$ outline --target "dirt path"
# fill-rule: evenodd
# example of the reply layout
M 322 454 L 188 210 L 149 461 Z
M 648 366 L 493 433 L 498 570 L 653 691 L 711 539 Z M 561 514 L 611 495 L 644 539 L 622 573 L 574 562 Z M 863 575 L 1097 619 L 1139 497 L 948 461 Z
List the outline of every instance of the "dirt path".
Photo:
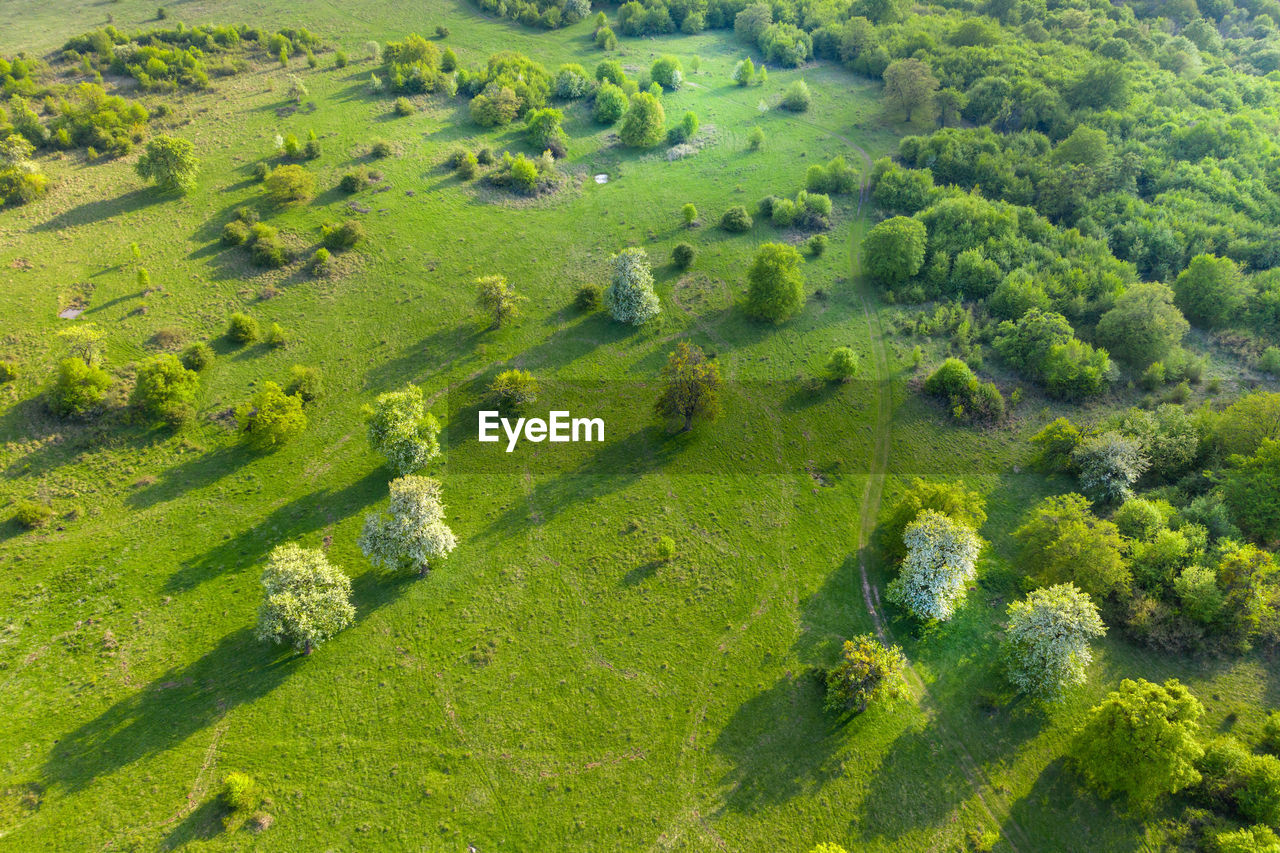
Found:
M 881 616 L 879 590 L 871 581 L 869 567 L 871 540 L 880 511 L 891 449 L 892 401 L 891 373 L 884 343 L 881 319 L 868 283 L 861 276 L 860 244 L 865 224 L 862 213 L 868 199 L 872 161 L 867 152 L 846 136 L 809 122 L 803 122 L 846 143 L 858 156 L 864 167 L 855 222 L 852 233 L 851 274 L 858 287 L 867 323 L 872 353 L 871 363 L 876 394 L 872 452 L 862 499 L 857 531 L 858 566 L 864 603 L 879 639 L 887 644 L 893 643 L 893 634 Z M 948 746 L 974 792 L 979 806 L 993 828 L 1003 833 L 1005 841 L 1017 852 L 1019 845 L 1030 846 L 1029 837 L 1010 815 L 1008 805 L 995 793 L 990 779 L 978 764 L 961 739 L 948 730 L 941 720 L 927 686 L 909 660 L 904 674 L 914 699 L 933 717 L 932 722 L 940 740 Z

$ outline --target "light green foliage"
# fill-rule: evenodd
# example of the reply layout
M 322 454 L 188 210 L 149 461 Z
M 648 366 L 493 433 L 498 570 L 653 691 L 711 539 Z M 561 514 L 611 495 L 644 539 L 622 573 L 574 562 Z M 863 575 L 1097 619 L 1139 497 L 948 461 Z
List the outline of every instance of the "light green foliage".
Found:
M 707 359 L 703 350 L 696 345 L 681 341 L 670 355 L 662 371 L 663 389 L 655 405 L 656 412 L 663 417 L 683 420 L 682 431 L 689 431 L 692 427 L 694 418 L 710 420 L 718 418 L 722 383 L 718 364 L 713 360 Z
M 510 411 L 535 402 L 539 391 L 539 384 L 532 374 L 525 370 L 517 369 L 508 369 L 497 374 L 489 386 L 489 396 L 500 409 Z
M 1274 542 L 1280 539 L 1280 440 L 1264 439 L 1254 454 L 1248 457 L 1231 456 L 1231 467 L 1226 476 L 1225 497 L 1237 524 L 1248 534 L 1261 542 Z
M 162 354 L 152 357 L 139 367 L 130 400 L 131 405 L 138 411 L 149 417 L 162 417 L 170 420 L 180 417 L 185 406 L 189 407 L 196 393 L 199 382 L 198 374 L 184 366 L 177 356 L 170 354 Z
M 1255 452 L 1265 439 L 1280 439 L 1280 393 L 1261 391 L 1255 391 L 1239 398 L 1226 409 L 1218 420 L 1216 431 L 1225 452 L 1247 456 Z
M 682 208 L 682 217 L 684 222 L 687 227 L 693 227 L 697 221 L 698 213 L 696 206 L 691 203 L 686 203 Z
M 53 517 L 54 511 L 47 503 L 26 499 L 19 499 L 15 504 L 13 518 L 19 525 L 28 530 L 33 530 L 43 526 Z
M 803 307 L 805 299 L 804 292 L 804 278 L 801 269 L 804 260 L 793 246 L 777 243 L 765 243 L 759 247 L 748 273 L 747 313 L 754 318 L 776 323 L 783 322 Z
M 676 553 L 676 545 L 675 541 L 671 536 L 660 536 L 655 547 L 655 556 L 658 562 L 669 563 L 674 560 Z
M 250 315 L 237 311 L 230 316 L 228 325 L 227 336 L 231 341 L 242 345 L 254 342 L 259 338 L 259 327 L 257 321 Z
M 1199 781 L 1200 775 L 1193 765 L 1205 752 L 1197 740 L 1203 709 L 1199 701 L 1176 679 L 1158 685 L 1142 680 L 1125 679 L 1101 704 L 1093 708 L 1073 741 L 1072 754 L 1078 768 L 1087 782 L 1101 793 L 1125 796 L 1131 805 L 1142 807 Z
M 1042 428 L 1030 441 L 1035 450 L 1033 461 L 1037 468 L 1045 473 L 1063 473 L 1071 471 L 1073 465 L 1071 454 L 1079 445 L 1083 438 L 1079 429 L 1064 417 L 1059 417 Z
M 154 181 L 161 191 L 187 193 L 195 188 L 201 163 L 195 155 L 195 146 L 188 140 L 176 137 L 161 135 L 149 141 L 144 152 L 135 165 L 138 175 L 144 179 Z
M 903 535 L 906 554 L 898 575 L 886 590 L 888 598 L 907 609 L 914 617 L 923 621 L 947 621 L 953 614 L 975 572 L 980 543 L 976 534 L 971 528 L 942 513 L 925 509 L 907 527 Z
M 683 69 L 680 61 L 677 57 L 670 55 L 664 55 L 653 63 L 650 73 L 651 79 L 665 90 L 674 91 L 680 88 L 684 80 Z
M 416 385 L 407 385 L 404 389 L 380 394 L 372 404 L 361 409 L 366 422 L 368 440 L 372 449 L 386 458 L 391 468 L 403 476 L 421 469 L 440 452 L 439 440 L 440 424 L 426 409 L 422 389 Z
M 78 323 L 67 328 L 58 330 L 58 337 L 67 350 L 69 355 L 82 361 L 87 365 L 96 366 L 102 362 L 102 346 L 105 339 L 105 332 L 94 323 Z
M 907 489 L 886 515 L 880 526 L 880 546 L 887 559 L 899 562 L 905 555 L 903 539 L 907 526 L 915 520 L 922 511 L 929 510 L 941 513 L 974 530 L 980 529 L 986 521 L 985 502 L 979 493 L 967 490 L 963 483 L 931 482 L 915 477 Z
M 246 442 L 258 450 L 275 450 L 305 431 L 308 420 L 302 409 L 302 402 L 296 397 L 288 395 L 275 383 L 268 381 L 252 399 L 236 409 L 237 422 Z
M 1280 853 L 1280 837 L 1269 827 L 1261 824 L 1232 831 L 1221 831 L 1214 835 L 1214 853 Z
M 811 108 L 813 100 L 811 91 L 806 82 L 802 79 L 796 81 L 789 86 L 784 95 L 780 104 L 782 108 L 792 112 L 805 112 Z
M 498 328 L 508 319 L 518 314 L 518 308 L 521 297 L 516 293 L 513 285 L 503 275 L 489 275 L 477 279 L 477 306 L 492 318 L 492 328 Z
M 902 111 L 907 122 L 911 122 L 916 113 L 932 106 L 933 98 L 939 87 L 939 82 L 928 65 L 915 58 L 894 60 L 885 70 L 883 77 L 885 82 L 884 97 L 886 101 Z
M 661 309 L 658 298 L 653 289 L 653 279 L 647 255 L 643 249 L 629 247 L 611 258 L 613 275 L 611 283 L 604 293 L 604 303 L 616 321 L 633 325 L 641 325 L 657 316 Z
M 112 382 L 111 374 L 99 366 L 87 364 L 78 357 L 61 360 L 45 393 L 47 404 L 54 414 L 63 417 L 77 417 L 84 416 L 101 403 Z
M 390 503 L 386 513 L 372 513 L 367 515 L 358 543 L 365 556 L 389 572 L 411 569 L 425 575 L 433 561 L 444 559 L 456 546 L 456 539 L 444 520 L 444 507 L 441 502 L 442 487 L 439 481 L 428 477 L 409 475 L 390 482 Z
M 1048 497 L 1030 512 L 1024 524 L 1013 534 L 1020 546 L 1019 558 L 1024 570 L 1047 584 L 1073 583 L 1094 598 L 1101 600 L 1113 592 L 1126 590 L 1132 578 L 1124 559 L 1125 544 L 1115 525 L 1094 515 L 1086 498 L 1075 493 Z
M 315 185 L 314 175 L 299 165 L 291 164 L 277 167 L 268 174 L 264 182 L 269 198 L 278 204 L 288 204 L 306 201 L 314 195 Z
M 224 779 L 218 798 L 226 813 L 223 817 L 224 829 L 233 830 L 241 826 L 246 819 L 262 805 L 263 795 L 260 786 L 253 778 L 243 772 L 231 772 Z
M 322 371 L 317 367 L 294 364 L 289 368 L 289 379 L 284 389 L 287 394 L 299 398 L 306 405 L 314 402 L 322 396 L 323 390 Z
M 308 655 L 315 646 L 331 638 L 354 621 L 355 610 L 350 601 L 350 580 L 341 570 L 329 563 L 323 552 L 317 549 L 303 549 L 293 542 L 273 548 L 262 574 L 265 599 L 259 610 L 256 633 L 260 640 L 278 643 L 287 643 Z
M 1007 609 L 1008 621 L 1003 656 L 1008 675 L 1015 688 L 1034 697 L 1050 701 L 1060 700 L 1067 688 L 1085 682 L 1087 668 L 1092 659 L 1089 642 L 1106 634 L 1106 630 L 1090 597 L 1069 583 L 1034 590 L 1021 600 L 1011 603 Z
M 841 346 L 833 349 L 830 354 L 826 366 L 827 372 L 831 379 L 842 382 L 848 382 L 859 373 L 860 361 L 858 354 L 851 347 Z
M 750 150 L 757 151 L 761 148 L 765 140 L 765 135 L 763 130 L 758 126 L 754 126 L 748 135 L 748 146 Z
M 1254 293 L 1235 262 L 1230 259 L 1207 254 L 1194 256 L 1186 269 L 1179 274 L 1174 284 L 1177 305 L 1192 322 L 1211 328 L 1226 325 L 1236 321 Z
M 624 144 L 633 147 L 652 147 L 664 139 L 665 111 L 660 101 L 650 93 L 642 92 L 632 96 L 618 136 Z
M 563 151 L 566 141 L 566 136 L 561 126 L 564 116 L 563 112 L 549 107 L 537 110 L 530 111 L 526 119 L 526 136 L 530 144 L 540 151 L 549 149 Z
M 886 289 L 895 289 L 920 272 L 924 262 L 926 243 L 928 234 L 924 225 L 916 219 L 898 216 L 882 221 L 873 227 L 864 239 L 862 246 L 867 271 L 875 282 Z
M 616 85 L 607 81 L 602 82 L 596 94 L 593 118 L 598 124 L 611 125 L 618 121 L 627 110 L 628 100 L 623 90 Z
M 738 62 L 735 66 L 731 75 L 731 79 L 738 85 L 744 87 L 749 86 L 754 80 L 756 72 L 754 64 L 749 56 Z

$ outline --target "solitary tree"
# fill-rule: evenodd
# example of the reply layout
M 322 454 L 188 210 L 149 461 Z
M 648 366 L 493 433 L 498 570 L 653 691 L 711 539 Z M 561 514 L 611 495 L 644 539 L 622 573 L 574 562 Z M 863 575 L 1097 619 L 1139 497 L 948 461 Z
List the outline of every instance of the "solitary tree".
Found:
M 1189 324 L 1174 303 L 1173 293 L 1168 286 L 1158 282 L 1133 284 L 1116 298 L 1115 306 L 1100 317 L 1096 332 L 1098 341 L 1109 349 L 1111 354 L 1137 367 L 1145 367 L 1153 362 L 1165 360 L 1176 350 L 1189 329 Z
M 887 102 L 893 104 L 903 111 L 907 122 L 912 120 L 913 113 L 920 109 L 932 106 L 934 96 L 938 89 L 939 83 L 928 64 L 914 58 L 895 60 L 887 66 L 884 72 L 884 97 Z
M 907 553 L 898 576 L 888 587 L 888 597 L 908 610 L 913 616 L 924 621 L 946 621 L 951 617 L 969 582 L 974 576 L 980 544 L 977 535 L 967 526 L 943 514 L 925 509 L 906 529 L 903 538 Z
M 886 698 L 905 698 L 909 695 L 903 674 L 907 661 L 898 645 L 887 647 L 871 634 L 864 634 L 844 643 L 840 662 L 826 674 L 826 710 L 844 713 L 850 711 L 862 713 L 870 702 Z
M 682 217 L 687 227 L 692 227 L 697 223 L 698 213 L 696 206 L 691 203 L 686 203 L 682 208 Z
M 914 218 L 898 216 L 883 221 L 874 226 L 863 240 L 862 248 L 867 270 L 874 281 L 887 289 L 894 289 L 919 273 L 923 265 L 928 234 L 925 225 Z
M 198 374 L 184 366 L 177 356 L 170 354 L 162 354 L 149 359 L 139 367 L 134 388 L 131 394 L 131 405 L 144 416 L 163 418 L 175 423 L 181 420 L 188 409 L 198 387 Z
M 830 378 L 835 381 L 847 382 L 857 375 L 859 368 L 859 358 L 857 352 L 846 345 L 832 349 L 827 364 L 827 371 Z
M 343 572 L 329 562 L 322 551 L 315 549 L 303 549 L 293 542 L 273 548 L 261 577 L 266 597 L 258 612 L 257 635 L 262 641 L 287 642 L 308 656 L 318 644 L 330 638 L 352 622 L 355 611 L 350 601 L 350 580 Z
M 664 383 L 663 390 L 655 405 L 657 413 L 664 417 L 684 419 L 681 432 L 690 431 L 695 416 L 713 420 L 718 414 L 721 380 L 718 363 L 707 359 L 702 348 L 681 340 L 662 372 Z
M 416 569 L 421 576 L 426 574 L 432 561 L 446 557 L 456 547 L 456 539 L 444 520 L 444 507 L 441 502 L 441 483 L 433 478 L 411 475 L 391 481 L 390 486 L 390 505 L 386 514 L 374 513 L 368 514 L 357 544 L 373 563 L 393 572 L 405 569 Z
M 176 137 L 161 135 L 149 141 L 143 154 L 136 163 L 136 172 L 145 180 L 153 180 L 162 191 L 186 193 L 195 188 L 200 164 L 194 153 L 195 147 L 190 141 Z
M 754 317 L 777 323 L 784 321 L 804 305 L 803 275 L 801 271 L 802 259 L 798 251 L 791 245 L 777 243 L 765 243 L 759 247 L 752 265 L 748 272 L 747 313 Z
M 302 408 L 302 401 L 297 397 L 286 394 L 275 382 L 264 382 L 263 388 L 248 402 L 237 408 L 236 419 L 248 445 L 261 450 L 275 450 L 305 430 L 308 420 Z
M 1133 806 L 1144 807 L 1166 794 L 1174 793 L 1199 781 L 1201 777 L 1194 765 L 1204 752 L 1197 739 L 1203 708 L 1189 690 L 1175 679 L 1159 685 L 1142 680 L 1125 679 L 1102 703 L 1090 710 L 1085 723 L 1077 733 L 1071 748 L 1072 759 L 1083 777 L 1100 793 L 1124 795 Z
M 404 389 L 380 394 L 371 405 L 365 406 L 362 411 L 366 420 L 368 440 L 374 450 L 385 457 L 392 468 L 403 476 L 420 469 L 440 452 L 438 439 L 440 424 L 433 415 L 426 411 L 421 387 L 409 384 Z
M 493 317 L 492 329 L 500 327 L 505 320 L 518 314 L 518 303 L 523 299 L 516 294 L 514 287 L 503 275 L 491 275 L 478 278 L 477 306 Z
M 652 147 L 664 139 L 665 112 L 660 100 L 651 93 L 641 92 L 632 96 L 618 136 L 624 144 L 631 147 Z
M 1034 590 L 1024 599 L 1011 603 L 1008 608 L 1009 620 L 1004 648 L 1004 660 L 1010 680 L 1017 689 L 1040 699 L 1057 700 L 1069 686 L 1085 682 L 1085 669 L 1091 661 L 1090 640 L 1104 635 L 1106 629 L 1098 615 L 1097 608 L 1087 594 L 1068 583 Z
M 624 250 L 612 257 L 613 278 L 604 295 L 605 303 L 615 320 L 632 325 L 641 325 L 660 313 L 660 303 L 653 289 L 653 279 L 647 255 L 643 249 L 633 247 Z

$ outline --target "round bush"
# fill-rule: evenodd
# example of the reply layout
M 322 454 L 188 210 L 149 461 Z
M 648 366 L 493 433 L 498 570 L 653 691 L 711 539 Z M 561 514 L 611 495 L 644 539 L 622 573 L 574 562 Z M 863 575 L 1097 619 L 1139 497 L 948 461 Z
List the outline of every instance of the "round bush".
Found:
M 379 159 L 390 157 L 393 153 L 393 149 L 390 143 L 386 141 L 380 140 L 373 143 L 370 148 L 370 156 Z
M 249 237 L 249 228 L 244 222 L 237 220 L 233 220 L 225 225 L 221 235 L 222 243 L 227 246 L 236 246 L 241 245 L 247 241 Z
M 407 97 L 398 97 L 394 103 L 394 110 L 395 114 L 402 117 L 412 115 L 415 111 L 414 105 Z
M 215 356 L 213 349 L 206 342 L 197 342 L 187 347 L 179 356 L 181 362 L 186 369 L 198 372 L 205 370 L 213 363 Z
M 729 208 L 723 215 L 721 221 L 721 227 L 726 231 L 733 233 L 742 233 L 748 231 L 753 225 L 752 219 L 745 207 L 739 205 Z
M 672 254 L 673 262 L 680 269 L 686 269 L 690 267 L 694 260 L 696 255 L 696 251 L 692 245 L 688 243 L 681 243 L 674 247 Z
M 25 499 L 17 501 L 13 518 L 23 527 L 27 529 L 35 529 L 44 525 L 53 516 L 53 511 L 48 505 L 34 501 Z
M 256 341 L 259 336 L 259 327 L 257 321 L 251 316 L 241 312 L 235 312 L 230 317 L 226 336 L 232 341 L 243 345 Z
M 322 226 L 322 242 L 325 248 L 337 251 L 348 249 L 362 241 L 366 235 L 361 223 L 351 218 L 341 223 Z
M 349 193 L 354 193 L 364 188 L 368 181 L 368 175 L 365 170 L 361 169 L 344 174 L 340 181 L 339 185 L 342 190 Z

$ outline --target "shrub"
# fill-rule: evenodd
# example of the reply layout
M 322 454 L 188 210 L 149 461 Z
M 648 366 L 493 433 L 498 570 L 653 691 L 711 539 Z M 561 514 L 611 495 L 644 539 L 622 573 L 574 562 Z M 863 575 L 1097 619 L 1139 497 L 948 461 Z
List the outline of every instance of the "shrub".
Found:
M 682 217 L 687 227 L 692 227 L 697 223 L 698 212 L 696 206 L 691 203 L 686 203 L 682 208 Z
M 1256 366 L 1259 371 L 1274 376 L 1280 376 L 1280 347 L 1269 346 L 1258 360 Z
M 681 242 L 674 247 L 672 254 L 673 261 L 677 268 L 682 269 L 687 269 L 693 262 L 697 253 L 691 244 Z
M 464 180 L 471 180 L 477 176 L 479 169 L 479 161 L 476 155 L 466 151 L 456 167 L 456 171 L 459 177 Z
M 237 312 L 230 315 L 227 336 L 231 341 L 243 345 L 251 343 L 257 340 L 260 333 L 257 321 L 251 316 L 241 312 Z
M 578 310 L 585 312 L 593 312 L 601 308 L 603 297 L 603 291 L 599 284 L 588 283 L 581 286 L 575 294 L 574 305 Z
M 840 663 L 826 673 L 826 710 L 843 713 L 851 711 L 861 714 L 870 702 L 888 698 L 908 698 L 910 694 L 903 673 L 908 663 L 899 646 L 886 647 L 871 634 L 863 634 L 843 644 Z M 833 844 L 820 844 L 810 853 L 844 853 L 844 849 Z
M 672 537 L 663 535 L 659 538 L 656 544 L 655 551 L 656 558 L 659 562 L 668 563 L 674 560 L 676 553 L 676 543 Z
M 265 181 L 271 171 L 270 165 L 265 162 L 259 162 L 254 164 L 252 171 L 254 178 L 259 181 Z
M 657 97 L 648 93 L 638 93 L 632 97 L 618 136 L 624 144 L 631 147 L 650 147 L 659 143 L 663 138 L 663 127 L 665 123 L 665 110 Z
M 334 63 L 334 67 L 338 69 L 345 68 L 349 63 L 349 57 L 345 52 L 339 49 L 335 51 Z
M 314 276 L 319 277 L 327 276 L 332 272 L 333 264 L 331 253 L 326 247 L 318 247 L 307 264 L 308 272 Z
M 0 360 L 0 383 L 6 383 L 15 380 L 19 375 L 19 368 L 17 362 L 6 360 Z
M 596 95 L 593 115 L 595 122 L 606 125 L 611 125 L 617 122 L 627 110 L 627 98 L 622 89 L 612 83 L 606 81 L 601 83 Z
M 748 145 L 750 150 L 755 151 L 761 148 L 765 140 L 765 135 L 763 131 L 759 126 L 754 126 L 748 135 Z
M 402 117 L 412 115 L 415 111 L 414 105 L 408 98 L 401 96 L 396 99 L 393 107 L 395 114 Z
M 497 374 L 489 388 L 489 396 L 500 409 L 512 410 L 535 402 L 539 388 L 537 380 L 527 371 L 516 369 L 508 369 Z
M 323 392 L 322 379 L 322 374 L 319 368 L 295 364 L 290 367 L 288 381 L 285 386 L 285 393 L 291 396 L 297 397 L 305 404 L 312 403 L 321 397 Z
M 383 140 L 378 140 L 373 143 L 370 148 L 370 156 L 376 159 L 383 159 L 391 156 L 394 152 L 392 145 L 388 142 Z
M 154 356 L 138 368 L 135 384 L 129 402 L 134 409 L 146 416 L 163 418 L 172 423 L 183 421 L 198 387 L 198 378 L 196 372 L 184 366 L 176 356 L 169 354 Z
M 236 415 L 238 424 L 247 443 L 258 449 L 269 450 L 279 447 L 305 430 L 308 422 L 299 398 L 288 395 L 274 382 L 266 382 L 261 390 L 248 402 L 237 408 Z
M 332 250 L 339 251 L 352 248 L 364 239 L 366 235 L 362 225 L 358 220 L 348 219 L 341 223 L 322 226 L 322 242 L 325 248 Z
M 321 147 L 318 139 L 309 139 L 306 143 L 303 150 L 303 155 L 305 159 L 312 160 L 317 159 L 321 154 Z
M 215 356 L 212 348 L 208 343 L 202 342 L 190 344 L 179 356 L 181 363 L 189 370 L 200 372 L 208 368 L 213 362 Z
M 46 393 L 46 399 L 51 411 L 62 417 L 83 416 L 100 403 L 112 382 L 111 375 L 97 365 L 90 365 L 78 357 L 61 360 Z
M 721 219 L 721 228 L 731 233 L 742 233 L 750 230 L 753 224 L 752 218 L 744 206 L 738 205 L 727 209 Z
M 279 323 L 273 322 L 269 327 L 266 335 L 264 341 L 267 345 L 273 348 L 281 348 L 287 345 L 288 341 L 288 335 Z
M 30 530 L 38 528 L 47 523 L 54 513 L 51 507 L 46 504 L 27 499 L 19 499 L 15 504 L 14 520 L 23 527 Z
M 671 91 L 679 89 L 683 81 L 683 72 L 681 63 L 677 57 L 670 55 L 664 55 L 654 62 L 651 68 L 650 75 L 652 81 L 658 84 L 664 89 Z
M 826 366 L 827 372 L 830 378 L 835 381 L 848 382 L 859 372 L 860 362 L 858 354 L 851 347 L 843 346 L 834 348 L 831 352 Z
M 797 80 L 787 90 L 782 100 L 781 105 L 784 109 L 795 112 L 807 111 L 812 103 L 812 96 L 808 87 L 804 80 Z
M 233 220 L 224 226 L 221 239 L 223 244 L 227 246 L 236 246 L 241 245 L 247 241 L 249 237 L 249 227 L 245 223 L 238 220 Z
M 364 168 L 345 173 L 341 179 L 339 185 L 342 190 L 348 193 L 354 193 L 364 188 L 368 183 L 369 179 L 367 171 Z
M 250 254 L 252 262 L 259 267 L 276 268 L 281 266 L 292 258 L 292 254 L 282 242 L 278 232 L 275 228 L 264 223 L 257 223 L 250 228 L 250 239 L 251 243 Z
M 313 175 L 301 166 L 291 164 L 272 169 L 264 181 L 269 197 L 278 204 L 286 204 L 304 201 L 311 198 L 314 194 L 315 180 Z
M 798 251 L 790 245 L 775 243 L 766 243 L 759 247 L 748 273 L 749 284 L 746 309 L 749 316 L 776 323 L 781 323 L 804 305 L 803 275 L 800 270 L 802 260 Z

